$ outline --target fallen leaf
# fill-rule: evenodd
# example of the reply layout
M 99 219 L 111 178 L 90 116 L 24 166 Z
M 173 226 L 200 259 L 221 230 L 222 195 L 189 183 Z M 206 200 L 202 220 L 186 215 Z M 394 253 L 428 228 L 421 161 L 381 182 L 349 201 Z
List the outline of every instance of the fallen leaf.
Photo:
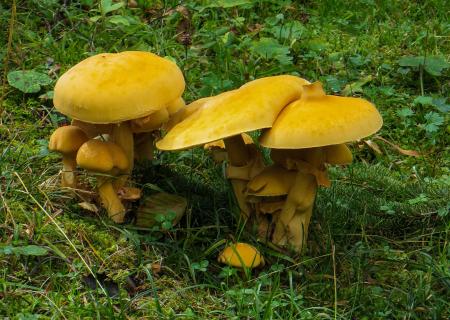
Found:
M 382 152 L 379 146 L 373 141 L 369 139 L 370 140 L 363 140 L 364 143 L 370 148 L 378 154 L 382 154 Z
M 403 149 L 397 145 L 380 136 L 375 136 L 374 139 L 377 139 L 382 141 L 386 143 L 400 153 L 404 155 L 416 157 L 418 157 L 422 156 L 420 153 L 414 150 L 409 150 Z
M 187 207 L 187 200 L 183 197 L 162 192 L 163 193 L 157 193 L 143 198 L 140 206 L 138 209 L 136 216 L 136 226 L 149 228 L 159 224 L 163 227 L 168 228 L 166 227 L 174 226 L 178 223 L 184 214 Z
M 82 202 L 77 204 L 83 209 L 96 213 L 98 212 L 98 209 L 96 205 L 92 203 L 86 202 Z
M 137 200 L 141 198 L 141 191 L 139 188 L 131 187 L 124 187 L 117 191 L 119 198 L 121 198 L 123 200 Z

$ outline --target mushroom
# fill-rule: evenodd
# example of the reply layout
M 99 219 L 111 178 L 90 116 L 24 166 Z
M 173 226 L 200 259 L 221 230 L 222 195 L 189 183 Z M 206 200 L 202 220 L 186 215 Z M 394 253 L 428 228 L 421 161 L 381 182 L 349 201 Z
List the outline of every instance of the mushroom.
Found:
M 265 168 L 248 182 L 246 192 L 247 196 L 246 201 L 252 208 L 255 215 L 255 220 L 258 232 L 259 239 L 269 240 L 273 230 L 273 223 L 277 218 L 283 206 L 290 189 L 295 181 L 296 171 L 288 170 L 278 164 L 274 164 Z
M 121 223 L 124 221 L 125 209 L 113 186 L 113 182 L 117 173 L 124 170 L 129 167 L 129 161 L 126 154 L 121 147 L 114 143 L 109 141 L 103 141 L 96 139 L 90 139 L 82 145 L 78 151 L 76 159 L 78 166 L 90 171 L 103 174 L 97 177 L 99 195 L 103 206 L 107 211 L 110 218 L 117 223 Z
M 256 248 L 251 245 L 246 243 L 239 242 L 230 245 L 225 248 L 219 255 L 218 262 L 231 266 L 241 268 L 255 268 L 260 266 L 264 266 L 265 262 L 263 257 Z
M 227 177 L 231 180 L 236 198 L 244 218 L 249 218 L 250 210 L 245 200 L 244 190 L 249 179 L 258 173 L 262 168 L 261 156 L 254 146 L 245 144 L 240 133 L 271 127 L 280 111 L 291 102 L 301 97 L 302 91 L 302 86 L 310 82 L 298 77 L 286 75 L 263 78 L 249 82 L 238 89 L 226 92 L 213 97 L 203 98 L 192 103 L 178 116 L 181 120 L 172 127 L 164 138 L 156 143 L 157 148 L 164 150 L 178 150 L 192 147 L 223 139 L 228 155 L 229 162 L 227 170 Z
M 77 127 L 69 125 L 67 126 L 60 127 L 54 131 L 49 140 L 49 150 L 58 152 L 62 154 L 62 160 L 63 166 L 61 180 L 61 186 L 64 187 L 77 188 L 77 180 L 74 172 L 76 169 L 76 154 L 81 145 L 88 140 L 88 138 L 84 131 Z
M 210 152 L 213 159 L 215 163 L 220 163 L 226 160 L 227 160 L 227 153 L 225 149 L 225 145 L 223 140 L 217 140 L 219 141 L 214 141 L 206 144 L 204 145 L 204 149 L 209 151 Z M 245 133 L 241 134 L 243 140 L 246 145 L 249 145 L 253 144 L 253 140 L 251 136 Z
M 318 185 L 327 186 L 331 185 L 326 173 L 325 163 L 336 164 L 343 164 L 350 163 L 352 159 L 351 153 L 344 143 L 362 138 L 372 134 L 379 130 L 382 125 L 382 118 L 374 106 L 364 99 L 332 96 L 325 95 L 320 82 L 305 86 L 302 98 L 292 103 L 281 112 L 271 129 L 264 132 L 260 139 L 261 146 L 272 148 L 271 156 L 275 163 L 287 169 L 296 171 L 295 182 L 290 188 L 286 201 L 276 221 L 275 229 L 271 240 L 276 244 L 282 246 L 291 246 L 295 251 L 299 252 L 303 249 L 307 234 Z
M 174 114 L 184 109 L 185 105 L 184 99 L 180 97 L 168 104 L 165 108 L 153 113 L 146 117 L 134 120 L 131 123 L 131 128 L 134 134 L 135 140 L 134 155 L 136 160 L 140 161 L 153 159 L 154 143 L 155 136 L 154 131 L 158 130 L 162 125 L 167 123 Z
M 129 51 L 118 53 L 104 53 L 92 56 L 82 61 L 63 74 L 56 83 L 54 91 L 54 105 L 57 110 L 73 119 L 73 124 L 85 130 L 90 138 L 106 133 L 109 141 L 116 143 L 125 153 L 128 160 L 128 167 L 123 169 L 123 177 L 114 183 L 117 190 L 124 185 L 133 168 L 134 152 L 134 142 L 133 131 L 139 134 L 157 129 L 164 122 L 168 120 L 168 115 L 184 105 L 181 98 L 185 85 L 184 79 L 180 69 L 173 62 L 148 52 Z

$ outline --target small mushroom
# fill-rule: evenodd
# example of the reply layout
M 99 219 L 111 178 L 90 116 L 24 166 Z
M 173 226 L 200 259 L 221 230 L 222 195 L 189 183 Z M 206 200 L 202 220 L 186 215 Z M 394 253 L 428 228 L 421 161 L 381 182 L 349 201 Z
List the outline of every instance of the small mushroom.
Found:
M 374 106 L 367 101 L 359 98 L 338 97 L 325 95 L 320 82 L 305 86 L 302 98 L 292 103 L 281 112 L 271 129 L 264 132 L 260 139 L 261 145 L 272 149 L 271 156 L 275 163 L 286 168 L 297 172 L 294 184 L 290 188 L 286 201 L 277 219 L 272 239 L 275 244 L 282 246 L 290 246 L 299 253 L 303 248 L 306 240 L 316 192 L 319 185 L 330 186 L 326 171 L 325 164 L 345 164 L 351 162 L 352 158 L 350 150 L 344 143 L 365 137 L 378 131 L 382 125 L 382 118 Z
M 133 132 L 140 133 L 157 129 L 164 122 L 168 120 L 167 115 L 183 106 L 181 96 L 184 90 L 185 84 L 181 71 L 173 62 L 148 52 L 132 51 L 117 53 L 104 53 L 92 56 L 82 61 L 63 74 L 56 83 L 54 91 L 54 106 L 60 112 L 70 117 L 74 120 L 73 124 L 79 126 L 85 130 L 90 138 L 107 132 L 109 141 L 116 143 L 125 153 L 128 160 L 128 167 L 124 169 L 122 178 L 115 182 L 117 188 L 123 187 L 133 168 L 134 152 L 134 139 Z
M 235 90 L 225 92 L 216 96 L 200 99 L 187 106 L 179 116 L 180 121 L 173 126 L 163 139 L 156 143 L 157 148 L 164 150 L 178 150 L 192 147 L 223 139 L 228 155 L 229 162 L 227 171 L 228 177 L 232 183 L 235 195 L 244 218 L 248 218 L 252 213 L 246 202 L 244 192 L 248 180 L 259 172 L 262 168 L 261 156 L 253 146 L 246 145 L 241 135 L 242 133 L 271 127 L 280 111 L 291 102 L 301 97 L 303 85 L 308 84 L 306 80 L 293 76 L 283 75 L 281 76 L 267 77 L 252 81 Z
M 61 153 L 63 158 L 62 161 L 63 165 L 61 181 L 61 187 L 77 188 L 77 181 L 75 173 L 76 167 L 76 154 L 81 145 L 86 142 L 88 138 L 84 131 L 77 127 L 69 125 L 61 127 L 55 130 L 51 136 L 49 142 L 49 150 Z
M 113 185 L 113 181 L 117 178 L 116 176 L 119 172 L 123 172 L 129 165 L 128 159 L 121 147 L 114 143 L 109 141 L 103 141 L 95 139 L 91 139 L 82 145 L 78 151 L 76 159 L 78 166 L 87 170 L 102 174 L 97 177 L 99 195 L 103 206 L 107 211 L 110 218 L 117 223 L 121 223 L 124 221 L 125 209 Z
M 238 242 L 226 247 L 219 255 L 218 262 L 231 266 L 241 268 L 253 268 L 265 266 L 265 262 L 263 257 L 257 249 L 251 245 L 246 243 Z

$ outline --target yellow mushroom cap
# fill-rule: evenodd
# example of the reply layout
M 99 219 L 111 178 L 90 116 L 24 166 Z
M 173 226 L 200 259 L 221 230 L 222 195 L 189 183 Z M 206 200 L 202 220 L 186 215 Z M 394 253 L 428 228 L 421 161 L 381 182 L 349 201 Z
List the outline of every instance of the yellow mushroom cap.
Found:
M 256 248 L 249 244 L 245 243 L 236 243 L 227 247 L 219 254 L 218 261 L 221 263 L 229 265 L 235 267 L 243 268 L 244 267 L 249 268 L 253 268 L 264 265 L 264 261 L 263 257 Z
M 280 111 L 291 102 L 299 98 L 302 94 L 302 87 L 310 82 L 298 77 L 286 75 L 267 77 L 252 81 L 238 89 L 223 93 L 213 97 L 203 99 L 195 105 L 198 109 L 173 127 L 162 140 L 157 142 L 157 148 L 164 150 L 174 150 L 183 149 L 230 137 L 241 133 L 271 127 Z
M 167 105 L 166 107 L 169 114 L 170 115 L 172 115 L 176 113 L 182 109 L 184 106 L 185 108 L 185 102 L 183 98 L 181 97 L 179 97 Z
M 351 151 L 345 144 L 337 144 L 339 145 L 335 145 L 325 146 L 324 149 L 326 155 L 326 159 L 325 162 L 329 164 L 340 165 L 348 164 L 352 162 L 353 158 Z
M 181 108 L 176 112 L 172 114 L 173 113 L 170 113 L 170 117 L 168 122 L 163 125 L 163 129 L 168 131 L 172 129 L 174 126 L 182 121 L 198 110 L 207 100 L 211 98 L 212 97 L 208 97 L 206 98 L 202 98 L 195 101 L 186 106 Z
M 50 138 L 49 143 L 49 150 L 59 152 L 65 154 L 75 153 L 81 146 L 84 143 L 89 139 L 86 134 L 83 130 L 75 126 L 69 125 L 67 126 L 60 127 L 53 132 Z
M 264 147 L 282 149 L 296 149 L 338 144 L 363 138 L 374 133 L 382 127 L 382 120 L 381 116 L 373 104 L 363 99 L 358 98 L 342 97 L 325 95 L 320 81 L 309 85 L 304 86 L 304 93 L 301 99 L 294 101 L 282 111 L 271 128 L 262 135 L 260 142 Z
M 185 86 L 184 78 L 181 71 L 175 63 L 151 53 L 136 51 L 127 51 L 119 53 L 103 53 L 87 58 L 70 69 L 60 77 L 55 86 L 53 103 L 56 109 L 62 113 L 74 119 L 92 123 L 115 123 L 142 117 L 163 108 L 171 102 L 180 97 L 184 90 Z
M 83 144 L 78 151 L 76 160 L 79 167 L 92 171 L 106 173 L 110 172 L 113 168 L 117 168 L 121 170 L 126 170 L 129 165 L 128 159 L 121 147 L 112 142 L 93 139 L 91 139 Z
M 267 167 L 260 173 L 248 182 L 247 187 L 247 192 L 249 195 L 260 196 L 278 196 L 287 195 L 289 191 L 294 183 L 297 172 L 295 171 L 290 171 L 278 165 L 274 165 Z

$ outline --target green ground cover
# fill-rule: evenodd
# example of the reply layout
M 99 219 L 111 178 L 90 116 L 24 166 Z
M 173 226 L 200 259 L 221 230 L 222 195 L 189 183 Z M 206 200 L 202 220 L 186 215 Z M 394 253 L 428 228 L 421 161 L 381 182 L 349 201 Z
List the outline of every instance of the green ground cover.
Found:
M 130 8 L 118 1 L 0 0 L 0 54 L 2 89 L 0 104 L 0 316 L 16 319 L 78 318 L 221 319 L 446 319 L 450 317 L 449 175 L 449 107 L 450 3 L 445 0 L 410 1 L 340 0 L 297 1 L 281 0 L 137 1 L 138 7 Z M 68 120 L 52 108 L 51 91 L 58 76 L 81 60 L 95 53 L 144 49 L 175 60 L 185 75 L 187 87 L 184 97 L 188 101 L 234 88 L 255 78 L 285 73 L 323 82 L 328 93 L 363 97 L 375 103 L 383 116 L 385 125 L 378 134 L 392 144 L 376 138 L 351 145 L 356 161 L 347 168 L 331 168 L 332 188 L 319 190 L 306 254 L 292 257 L 257 244 L 255 236 L 239 227 L 239 213 L 228 184 L 223 178 L 223 167 L 214 163 L 202 149 L 157 154 L 154 161 L 137 166 L 134 178 L 147 195 L 159 189 L 185 196 L 189 201 L 188 211 L 177 228 L 140 230 L 130 224 L 118 225 L 81 208 L 58 185 L 59 158 L 46 149 L 50 133 Z M 246 274 L 218 264 L 215 259 L 227 240 L 240 239 L 259 246 L 268 263 L 266 267 Z M 35 73 L 13 73 L 24 69 Z M 404 150 L 415 150 L 419 158 Z

